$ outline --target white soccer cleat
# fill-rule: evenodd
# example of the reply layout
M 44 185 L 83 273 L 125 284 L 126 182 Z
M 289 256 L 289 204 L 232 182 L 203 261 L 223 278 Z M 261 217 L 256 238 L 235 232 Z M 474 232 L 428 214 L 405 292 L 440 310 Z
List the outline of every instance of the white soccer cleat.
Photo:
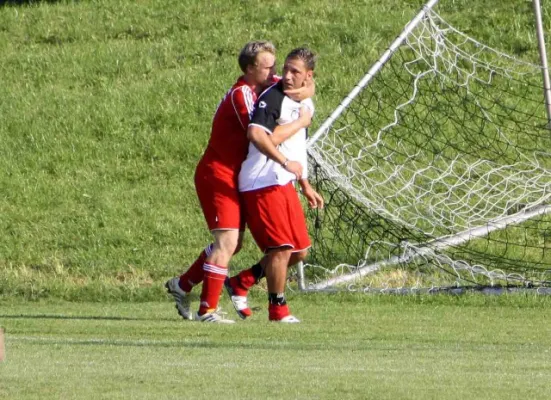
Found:
M 228 294 L 233 305 L 235 310 L 241 319 L 245 319 L 251 316 L 252 312 L 248 305 L 248 300 L 246 296 L 240 296 L 234 295 L 234 292 L 231 286 L 229 278 L 225 278 L 224 286 Z
M 274 320 L 274 322 L 285 323 L 299 323 L 301 322 L 299 319 L 292 315 L 288 315 L 279 320 Z
M 202 315 L 196 314 L 195 319 L 196 320 L 202 322 L 217 323 L 228 324 L 232 324 L 236 322 L 234 320 L 226 319 L 220 315 L 217 311 L 212 311 L 214 312 L 208 312 Z
M 175 306 L 180 316 L 186 320 L 193 320 L 193 314 L 190 307 L 190 298 L 189 294 L 182 290 L 179 285 L 179 277 L 175 277 L 165 282 L 165 287 L 168 293 L 173 296 L 175 302 Z

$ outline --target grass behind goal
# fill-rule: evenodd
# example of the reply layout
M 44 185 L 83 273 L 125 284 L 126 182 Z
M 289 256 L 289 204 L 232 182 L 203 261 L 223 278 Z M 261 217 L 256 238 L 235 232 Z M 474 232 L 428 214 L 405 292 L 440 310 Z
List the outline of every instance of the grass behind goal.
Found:
M 272 39 L 278 48 L 280 64 L 285 52 L 305 43 L 318 53 L 316 113 L 313 129 L 331 112 L 424 2 L 420 1 L 362 1 L 343 4 L 329 1 L 275 1 L 268 6 L 262 1 L 114 1 L 50 2 L 8 2 L 0 7 L 0 75 L 0 103 L 2 156 L 0 160 L 0 285 L 1 296 L 56 297 L 72 300 L 153 300 L 162 295 L 161 282 L 185 268 L 209 240 L 193 187 L 192 173 L 208 138 L 211 118 L 218 102 L 239 73 L 235 55 L 248 39 Z M 442 1 L 439 9 L 454 25 L 491 46 L 532 62 L 537 61 L 537 47 L 530 4 L 520 1 L 514 5 L 462 0 L 450 2 Z M 231 263 L 234 270 L 250 264 L 260 255 L 248 236 L 244 251 Z M 544 3 L 544 20 L 549 21 L 549 7 Z

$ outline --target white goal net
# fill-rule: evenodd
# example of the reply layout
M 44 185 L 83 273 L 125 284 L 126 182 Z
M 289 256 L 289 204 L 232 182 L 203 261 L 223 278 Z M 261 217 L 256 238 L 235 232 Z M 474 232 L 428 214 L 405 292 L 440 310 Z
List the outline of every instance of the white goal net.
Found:
M 484 45 L 457 30 L 432 10 L 425 9 L 409 26 L 312 138 L 309 149 L 313 183 L 328 201 L 325 210 L 309 212 L 310 231 L 314 242 L 309 262 L 300 271 L 301 286 L 306 289 L 399 290 L 403 289 L 495 286 L 546 287 L 551 283 L 551 212 L 551 133 L 546 127 L 547 122 L 540 66 L 521 61 Z

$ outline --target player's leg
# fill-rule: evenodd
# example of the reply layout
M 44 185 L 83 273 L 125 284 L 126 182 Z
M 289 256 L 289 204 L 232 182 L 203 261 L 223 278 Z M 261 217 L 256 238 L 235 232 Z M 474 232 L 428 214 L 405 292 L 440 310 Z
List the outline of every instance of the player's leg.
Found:
M 205 266 L 210 263 L 215 265 L 210 270 L 220 271 L 214 267 L 221 262 L 226 268 L 233 252 L 239 251 L 241 244 L 241 236 L 239 232 L 244 230 L 244 219 L 240 213 L 239 194 L 233 183 L 219 177 L 208 163 L 202 160 L 197 167 L 195 177 L 195 186 L 199 201 L 208 227 L 211 232 L 233 231 L 227 235 L 215 233 L 214 237 L 215 241 L 204 250 L 186 273 L 179 277 L 173 278 L 166 283 L 167 290 L 174 298 L 179 314 L 186 319 L 192 319 L 193 315 L 190 309 L 189 300 L 189 293 L 193 287 L 205 279 Z M 201 296 L 206 297 L 204 287 Z
M 190 293 L 193 287 L 202 282 L 204 274 L 203 266 L 208 256 L 212 251 L 212 243 L 206 247 L 188 269 L 188 270 L 181 275 L 170 279 L 165 283 L 165 287 L 168 293 L 173 296 L 178 312 L 184 319 L 189 320 L 193 319 L 193 313 L 191 309 Z
M 311 245 L 307 230 L 306 222 L 303 210 L 295 188 L 290 184 L 281 187 L 280 197 L 284 200 L 280 200 L 283 205 L 281 215 L 278 219 L 279 232 L 283 232 L 287 237 L 281 236 L 280 240 L 284 240 L 291 245 L 292 249 L 288 250 L 292 253 L 288 258 L 288 263 L 286 267 L 292 263 L 296 263 L 305 259 L 307 254 L 307 250 Z M 279 322 L 292 323 L 300 322 L 297 318 L 291 315 L 284 294 L 285 286 L 287 278 L 287 267 L 284 271 L 278 270 L 270 272 L 270 266 L 267 264 L 266 273 L 266 277 L 268 281 L 273 280 L 271 276 L 272 272 L 277 277 L 274 283 L 274 288 L 269 288 L 270 316 L 270 320 Z M 283 307 L 276 305 L 284 303 Z M 276 289 L 279 292 L 271 292 Z
M 227 292 L 238 315 L 243 319 L 245 319 L 252 316 L 252 311 L 249 306 L 247 297 L 249 289 L 256 284 L 258 284 L 261 279 L 265 277 L 265 269 L 267 261 L 267 256 L 264 256 L 259 262 L 249 268 L 242 271 L 230 278 L 227 278 L 225 282 L 225 287 Z M 289 261 L 289 266 L 293 266 L 305 259 L 307 255 L 307 250 L 302 251 L 293 252 Z
M 264 256 L 260 261 L 247 269 L 242 270 L 237 274 L 228 279 L 228 283 L 240 295 L 246 296 L 249 289 L 260 282 L 261 279 L 265 277 L 265 271 L 267 256 Z M 289 266 L 293 266 L 305 259 L 307 255 L 307 251 L 300 251 L 296 252 L 293 252 L 289 261 Z
M 259 261 L 259 262 L 247 269 L 243 270 L 236 275 L 225 280 L 225 288 L 239 317 L 245 319 L 253 315 L 248 303 L 248 298 L 247 298 L 249 289 L 256 284 L 265 276 L 266 256 Z
M 282 321 L 286 322 L 292 320 L 297 320 L 293 322 L 299 321 L 291 315 L 285 297 L 285 289 L 287 278 L 287 270 L 293 250 L 291 247 L 282 247 L 280 248 L 269 250 L 266 268 L 266 277 L 268 288 L 269 312 L 269 319 L 272 321 Z
M 225 287 L 235 309 L 240 318 L 244 319 L 252 315 L 252 311 L 249 307 L 247 298 L 248 290 L 252 286 L 265 276 L 265 269 L 267 257 L 265 256 L 257 263 L 251 267 L 242 271 L 238 274 L 225 280 Z M 259 190 L 242 194 L 241 198 L 242 214 L 244 218 L 243 223 L 245 223 L 245 219 L 249 219 L 249 226 L 252 233 L 255 229 L 262 232 L 263 226 L 260 217 L 261 214 L 258 209 L 256 204 L 257 192 L 263 192 L 264 188 Z M 249 202 L 245 199 L 249 197 Z M 252 229 L 250 224 L 253 224 Z
M 253 191 L 242 193 L 245 205 L 245 213 L 248 225 L 252 235 L 261 250 L 266 254 L 265 263 L 265 271 L 268 282 L 270 305 L 270 319 L 285 322 L 299 322 L 296 318 L 290 316 L 284 296 L 284 292 L 287 276 L 287 269 L 294 251 L 307 249 L 310 245 L 305 226 L 304 215 L 294 187 L 291 183 L 284 186 L 273 186 Z M 296 221 L 292 214 L 299 211 L 304 225 L 298 235 L 293 226 Z M 292 261 L 296 262 L 298 256 Z
M 198 257 L 192 264 L 187 271 L 180 275 L 179 280 L 179 287 L 183 289 L 186 292 L 190 292 L 195 286 L 203 281 L 203 277 L 204 273 L 203 269 L 203 265 L 207 258 L 212 252 L 214 243 L 211 243 L 204 249 Z
M 233 230 L 213 230 L 214 242 L 211 253 L 206 259 L 203 267 L 204 271 L 204 277 L 202 290 L 200 300 L 200 305 L 198 315 L 199 321 L 218 322 L 213 320 L 219 317 L 216 312 L 219 300 L 228 272 L 228 266 L 232 256 L 239 250 L 242 240 L 242 233 L 235 229 Z

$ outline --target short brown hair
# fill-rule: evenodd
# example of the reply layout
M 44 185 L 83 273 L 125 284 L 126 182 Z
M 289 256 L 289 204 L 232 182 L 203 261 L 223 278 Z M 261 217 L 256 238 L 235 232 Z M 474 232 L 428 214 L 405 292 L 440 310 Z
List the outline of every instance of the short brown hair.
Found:
M 267 41 L 251 41 L 244 46 L 239 55 L 238 60 L 239 65 L 241 70 L 245 73 L 248 66 L 255 65 L 258 54 L 263 52 L 267 52 L 275 55 L 276 48 L 271 42 Z
M 303 61 L 308 70 L 314 71 L 316 62 L 317 56 L 309 49 L 305 47 L 301 47 L 292 50 L 287 56 L 286 59 L 299 59 Z

